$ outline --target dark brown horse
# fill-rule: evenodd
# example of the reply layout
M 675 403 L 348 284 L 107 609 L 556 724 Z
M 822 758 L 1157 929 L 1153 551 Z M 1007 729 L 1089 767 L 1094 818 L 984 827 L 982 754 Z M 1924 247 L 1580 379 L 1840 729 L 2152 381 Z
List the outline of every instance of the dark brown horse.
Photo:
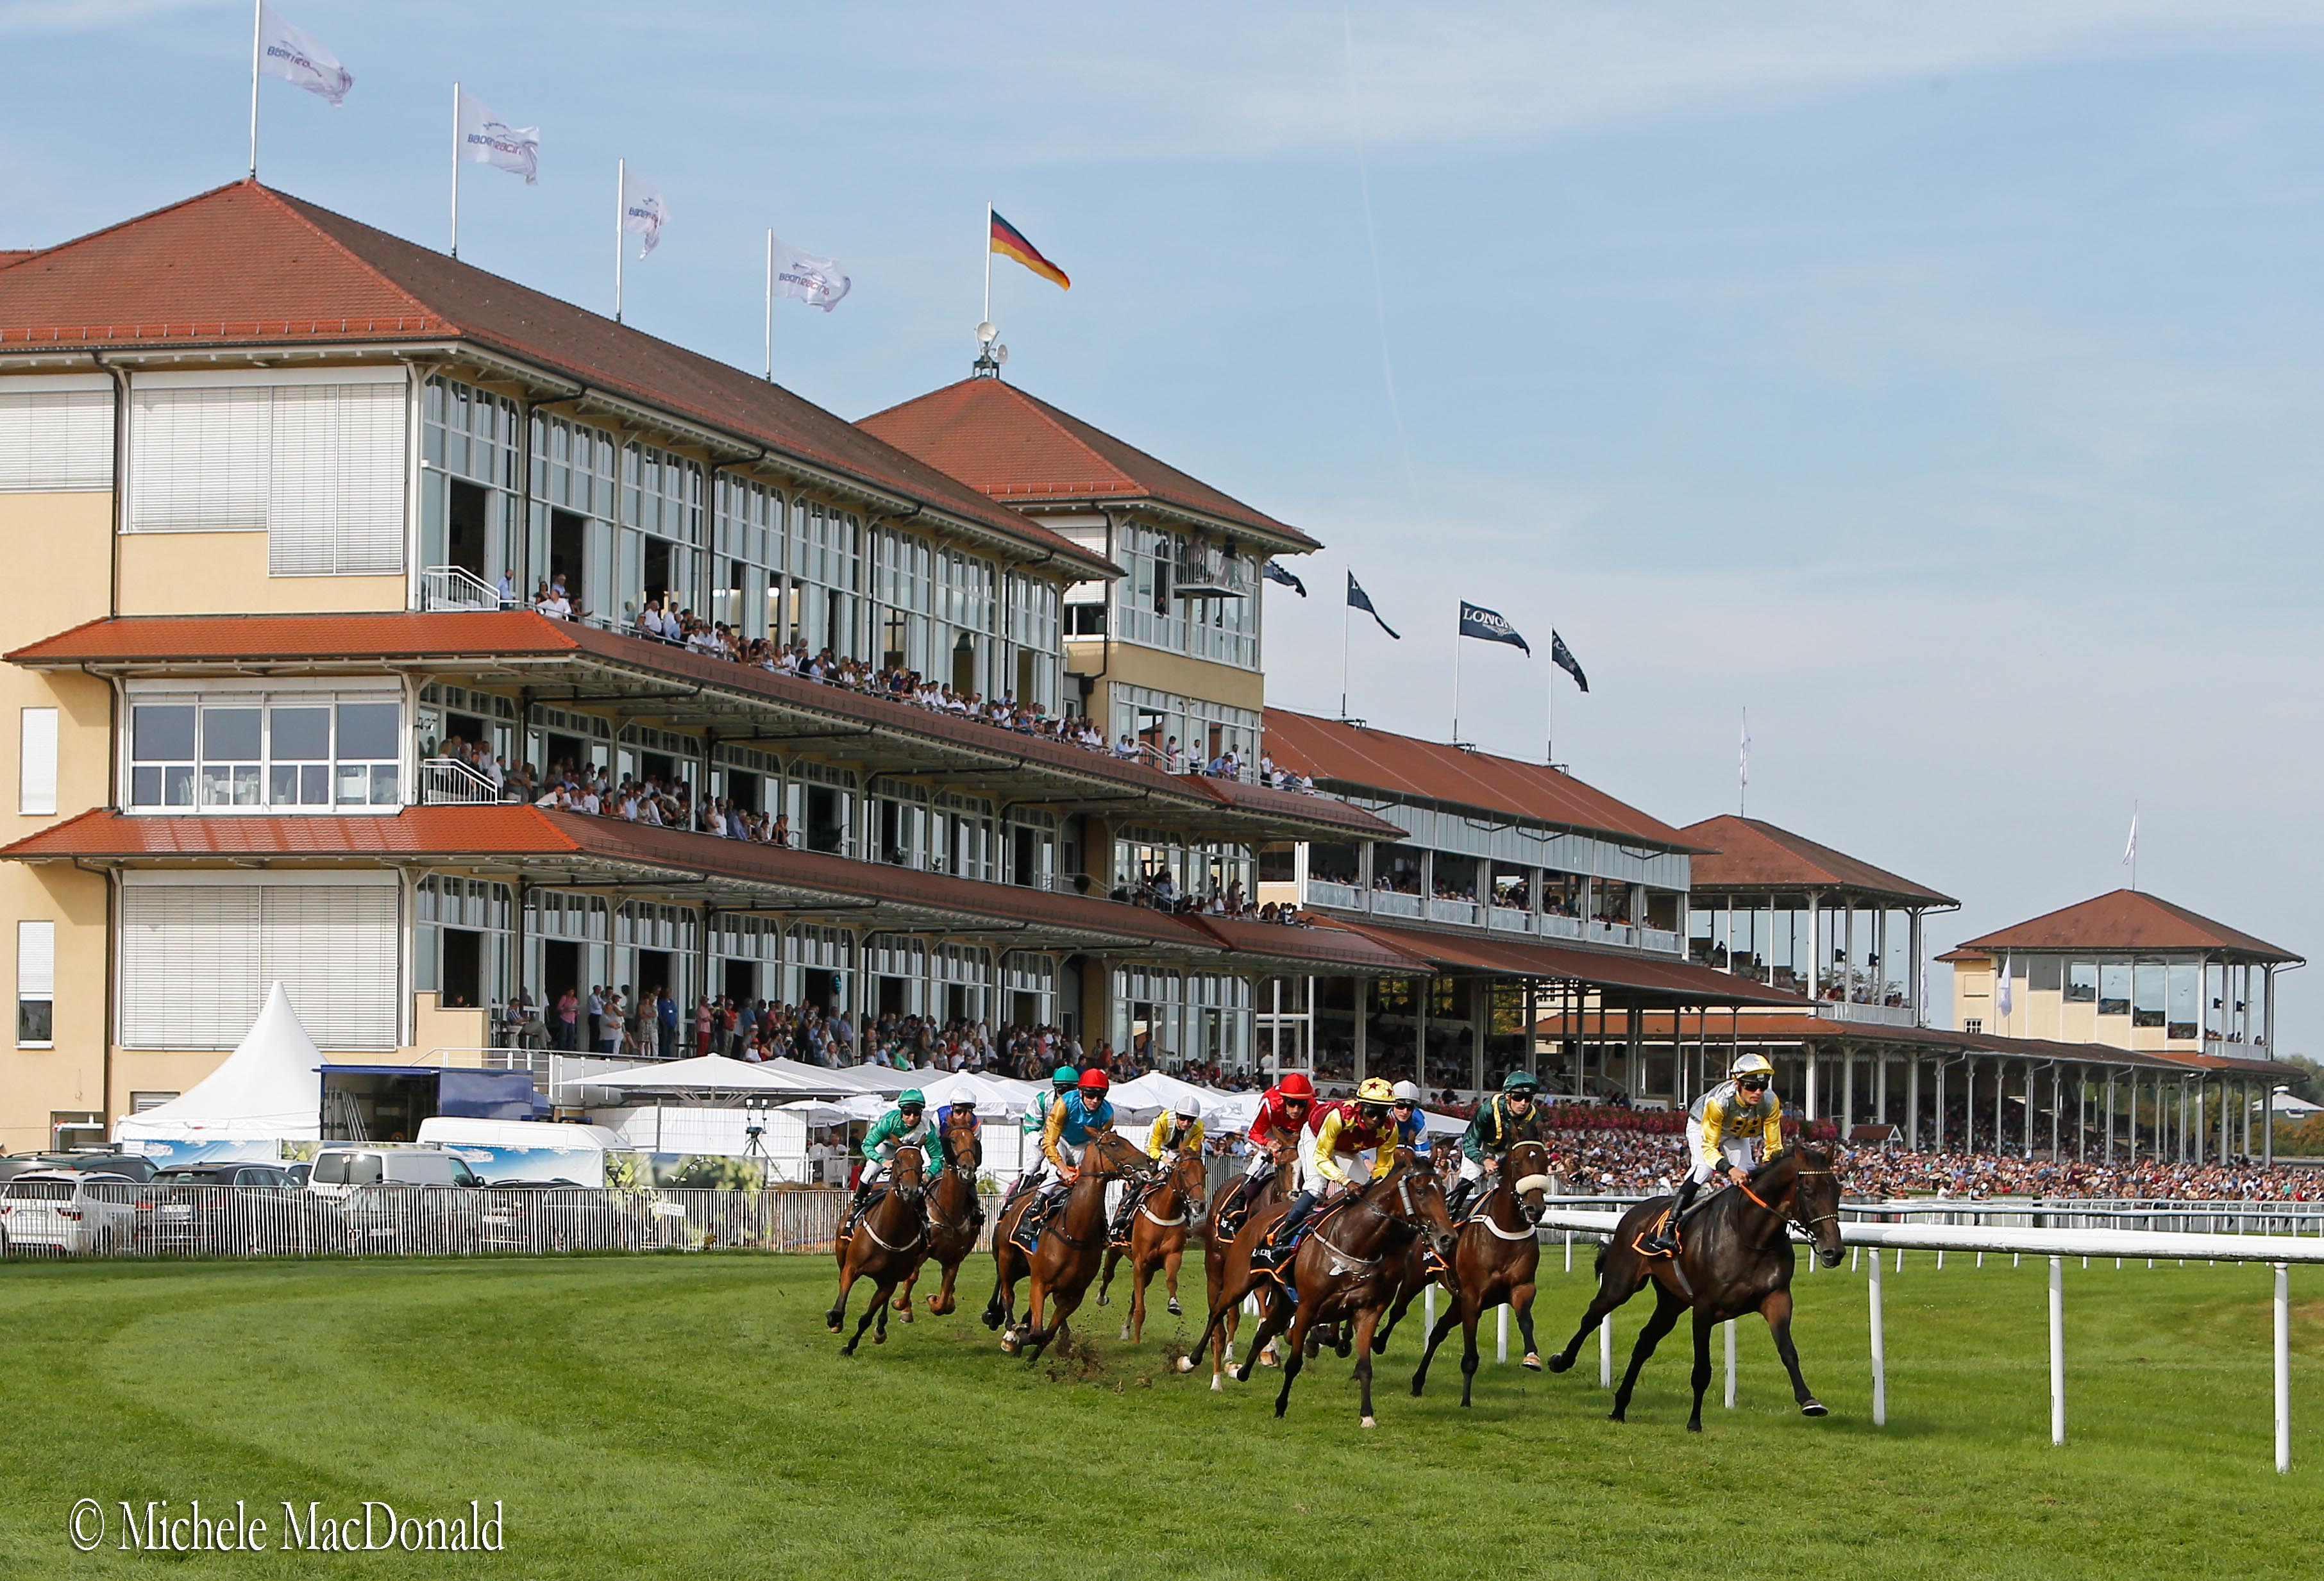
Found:
M 1304 1347 L 1312 1326 L 1334 1321 L 1351 1324 L 1363 1428 L 1376 1427 L 1371 1393 L 1373 1331 L 1402 1284 L 1406 1253 L 1415 1237 L 1427 1237 L 1446 1258 L 1454 1253 L 1454 1235 L 1434 1170 L 1408 1148 L 1398 1148 L 1388 1172 L 1313 1224 L 1293 1257 L 1289 1282 L 1296 1291 L 1283 1355 L 1283 1380 L 1274 1408 L 1278 1419 L 1286 1413 L 1292 1387 L 1304 1364 Z M 1267 1306 L 1252 1347 L 1260 1348 L 1284 1321 L 1285 1302 L 1278 1300 Z M 1192 1371 L 1226 1312 L 1215 1302 L 1203 1335 L 1180 1368 Z M 1248 1287 L 1229 1281 L 1226 1306 L 1240 1300 Z M 1250 1271 L 1245 1262 L 1242 1278 L 1252 1282 L 1270 1276 Z M 1238 1381 L 1248 1381 L 1251 1363 L 1247 1359 L 1237 1372 Z
M 884 1193 L 835 1240 L 840 1273 L 839 1294 L 826 1315 L 827 1328 L 835 1334 L 841 1329 L 853 1284 L 861 1277 L 874 1281 L 876 1293 L 841 1354 L 853 1355 L 867 1327 L 877 1321 L 874 1344 L 884 1344 L 890 1301 L 899 1282 L 910 1275 L 925 1255 L 927 1231 L 924 1195 L 924 1158 L 918 1147 L 904 1146 L 895 1151 Z
M 1207 1173 L 1198 1152 L 1180 1152 L 1166 1167 L 1130 1216 L 1127 1252 L 1131 1266 L 1131 1305 L 1120 1337 L 1134 1344 L 1142 1340 L 1147 1287 L 1157 1267 L 1165 1274 L 1168 1312 L 1179 1316 L 1178 1273 L 1193 1225 L 1206 1217 Z M 1107 1305 L 1107 1291 L 1115 1268 L 1125 1253 L 1110 1245 L 1100 1279 L 1097 1305 Z
M 1676 1257 L 1648 1256 L 1638 1246 L 1673 1199 L 1660 1196 L 1635 1206 L 1620 1219 L 1613 1239 L 1598 1253 L 1600 1288 L 1569 1345 L 1547 1364 L 1553 1373 L 1568 1371 L 1590 1330 L 1651 1281 L 1656 1286 L 1656 1305 L 1639 1336 L 1613 1404 L 1610 1420 L 1623 1421 L 1639 1371 L 1683 1309 L 1694 1309 L 1693 1404 L 1687 1430 L 1700 1432 L 1703 1395 L 1711 1376 L 1711 1335 L 1718 1324 L 1757 1310 L 1766 1318 L 1803 1415 L 1821 1417 L 1827 1411 L 1805 1384 L 1789 1328 L 1793 1305 L 1789 1287 L 1796 1260 L 1785 1227 L 1794 1222 L 1810 1236 L 1824 1266 L 1835 1266 L 1844 1253 L 1839 1220 L 1840 1190 L 1830 1154 L 1803 1144 L 1758 1167 L 1746 1184 L 1721 1190 L 1684 1220 Z
M 927 1190 L 927 1236 L 922 1262 L 907 1276 L 895 1300 L 895 1310 L 911 1322 L 913 1289 L 927 1260 L 935 1259 L 941 1270 L 940 1290 L 928 1299 L 927 1309 L 933 1317 L 949 1314 L 956 1309 L 954 1289 L 958 1270 L 977 1242 L 979 1230 L 977 1181 L 982 1162 L 980 1133 L 973 1115 L 954 1115 L 942 1134 L 946 1166 L 938 1172 Z
M 1272 1171 L 1254 1186 L 1249 1175 L 1240 1176 L 1213 1200 L 1204 1232 L 1204 1269 L 1208 1310 L 1216 1310 L 1228 1281 L 1254 1295 L 1262 1310 L 1272 1301 L 1282 1300 L 1279 1289 L 1271 1280 L 1262 1281 L 1254 1291 L 1248 1279 L 1251 1253 L 1280 1217 L 1289 1200 L 1288 1187 L 1296 1155 L 1296 1144 L 1281 1141 L 1269 1145 Z M 1241 1316 L 1240 1298 L 1227 1311 L 1218 1350 L 1213 1355 L 1212 1389 L 1223 1390 L 1223 1368 L 1231 1365 L 1231 1350 Z
M 1522 1365 L 1536 1372 L 1541 1369 L 1531 1315 L 1540 1250 L 1536 1231 L 1549 1187 L 1547 1150 L 1539 1143 L 1523 1142 L 1508 1149 L 1475 1212 L 1463 1222 L 1452 1264 L 1451 1308 L 1439 1318 L 1411 1383 L 1414 1396 L 1420 1396 L 1435 1350 L 1457 1321 L 1464 1331 L 1462 1406 L 1469 1407 L 1479 1359 L 1477 1328 L 1481 1313 L 1505 1303 L 1515 1311 L 1525 1343 Z
M 1070 1316 L 1078 1307 L 1109 1246 L 1106 1189 L 1110 1181 L 1144 1176 L 1150 1161 L 1118 1134 L 1104 1132 L 1091 1136 L 1063 1203 L 1047 1218 L 1029 1259 L 1013 1237 L 1016 1228 L 1037 1198 L 1027 1192 L 1002 1212 L 994 1228 L 996 1290 L 983 1315 L 988 1327 L 1001 1328 L 1002 1351 L 1035 1359 L 1047 1345 L 1065 1333 Z M 1030 1279 L 1027 1317 L 1021 1324 L 1010 1321 L 1015 1283 L 1019 1277 Z

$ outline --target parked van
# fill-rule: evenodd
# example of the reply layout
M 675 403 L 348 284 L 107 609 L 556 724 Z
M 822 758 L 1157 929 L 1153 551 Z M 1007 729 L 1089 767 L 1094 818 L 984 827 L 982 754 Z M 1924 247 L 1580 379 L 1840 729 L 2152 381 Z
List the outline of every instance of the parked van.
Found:
M 558 1182 L 590 1187 L 604 1186 L 606 1153 L 623 1149 L 618 1135 L 604 1127 L 581 1124 L 437 1116 L 422 1120 L 418 1134 L 420 1144 L 448 1149 L 466 1160 L 492 1184 Z
M 463 1158 L 441 1148 L 331 1144 L 323 1147 L 316 1155 L 307 1189 L 318 1195 L 335 1200 L 346 1198 L 355 1187 L 376 1184 L 481 1187 L 483 1181 Z

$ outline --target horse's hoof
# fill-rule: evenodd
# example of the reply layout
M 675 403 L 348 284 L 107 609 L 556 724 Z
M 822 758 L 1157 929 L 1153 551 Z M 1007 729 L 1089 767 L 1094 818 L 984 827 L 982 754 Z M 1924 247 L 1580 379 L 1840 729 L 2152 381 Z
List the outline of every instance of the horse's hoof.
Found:
M 1125 1322 L 1119 1337 L 1122 1342 L 1129 1342 L 1131 1338 L 1130 1323 Z
M 1095 1305 L 1102 1307 L 1109 1305 L 1109 1297 L 1102 1291 L 1096 1299 Z
M 1249 1383 L 1252 1364 L 1247 1360 L 1233 1371 L 1232 1374 L 1238 1383 Z
M 1183 1310 L 1179 1301 L 1176 1298 L 1173 1297 L 1167 1301 L 1166 1310 L 1171 1316 L 1183 1316 Z
M 887 1336 L 882 1328 L 875 1332 L 873 1336 L 873 1343 L 877 1346 L 884 1345 Z
M 1553 1374 L 1563 1374 L 1570 1370 L 1573 1364 L 1572 1356 L 1561 1354 L 1549 1357 L 1546 1365 L 1547 1370 Z
M 1526 1369 L 1538 1372 L 1543 1370 L 1543 1362 L 1537 1354 L 1529 1352 L 1521 1360 L 1521 1365 Z
M 1697 1420 L 1689 1420 L 1686 1430 L 1692 1433 L 1701 1434 L 1703 1430 L 1701 1421 Z
M 1177 1370 L 1181 1372 L 1191 1372 L 1194 1368 L 1194 1364 L 1191 1356 L 1182 1356 L 1177 1361 Z
M 1801 1403 L 1802 1415 L 1812 1418 L 1820 1418 L 1829 1414 L 1829 1408 L 1819 1401 L 1812 1398 Z
M 1214 1374 L 1212 1380 L 1210 1387 L 1213 1392 L 1223 1392 L 1223 1382 L 1220 1375 Z
M 1626 1421 L 1626 1414 L 1624 1411 L 1618 1409 L 1610 1412 L 1608 1418 L 1609 1422 L 1621 1423 Z
M 826 1319 L 826 1328 L 828 1332 L 836 1334 L 841 1331 L 842 1324 L 838 1319 Z
M 1360 1418 L 1360 1426 L 1364 1429 L 1375 1429 L 1377 1425 L 1376 1419 L 1372 1416 L 1367 1415 Z

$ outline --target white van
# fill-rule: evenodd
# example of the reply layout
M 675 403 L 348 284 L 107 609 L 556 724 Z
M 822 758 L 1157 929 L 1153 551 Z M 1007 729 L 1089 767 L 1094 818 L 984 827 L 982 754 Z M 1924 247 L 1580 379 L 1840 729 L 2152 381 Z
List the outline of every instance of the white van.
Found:
M 332 1200 L 343 1200 L 356 1187 L 374 1184 L 481 1186 L 484 1182 L 465 1160 L 444 1149 L 422 1146 L 383 1146 L 335 1144 L 325 1146 L 316 1154 L 307 1190 Z

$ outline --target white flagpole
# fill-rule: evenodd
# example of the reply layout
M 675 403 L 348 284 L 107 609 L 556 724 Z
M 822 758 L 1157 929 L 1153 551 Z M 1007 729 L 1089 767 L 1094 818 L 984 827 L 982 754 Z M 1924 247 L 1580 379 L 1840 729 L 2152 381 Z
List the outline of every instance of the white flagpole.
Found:
M 988 201 L 986 224 L 983 239 L 983 296 L 981 323 L 991 323 L 991 251 L 990 247 L 993 206 Z
M 621 323 L 622 315 L 623 252 L 622 214 L 626 187 L 624 157 L 617 160 L 616 231 L 616 292 L 614 319 L 617 324 Z
M 461 152 L 459 107 L 461 90 L 460 85 L 456 80 L 453 86 L 452 130 L 452 172 L 450 213 L 451 231 L 449 255 L 455 261 L 457 257 L 457 226 L 458 223 Z
M 771 354 L 773 251 L 773 233 L 770 227 L 766 233 L 765 362 L 765 379 L 770 382 L 772 375 Z
M 1459 726 L 1459 712 L 1461 694 L 1461 669 L 1462 651 L 1459 646 L 1461 639 L 1458 617 L 1456 609 L 1455 664 L 1452 699 L 1452 744 L 1457 747 L 1461 741 L 1461 733 Z
M 257 173 L 259 95 L 263 0 L 254 0 L 250 107 L 249 149 L 249 179 L 255 180 Z
M 1554 703 L 1556 664 L 1553 661 L 1547 668 L 1547 695 L 1545 712 L 1545 765 L 1554 766 Z M 1553 629 L 1553 645 L 1557 639 Z
M 1350 635 L 1353 603 L 1343 596 L 1343 631 L 1342 704 L 1340 712 L 1342 722 L 1349 718 Z

